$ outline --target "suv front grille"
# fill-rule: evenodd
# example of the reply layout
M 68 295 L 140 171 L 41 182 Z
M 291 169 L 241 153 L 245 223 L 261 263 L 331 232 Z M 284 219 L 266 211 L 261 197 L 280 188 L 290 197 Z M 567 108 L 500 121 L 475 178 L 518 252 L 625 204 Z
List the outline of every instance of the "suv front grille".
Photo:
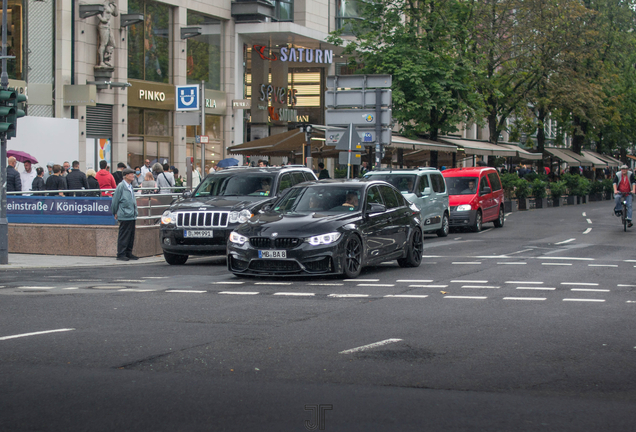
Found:
M 177 228 L 214 228 L 227 227 L 229 218 L 229 212 L 199 211 L 201 212 L 181 212 L 177 213 Z
M 251 247 L 260 248 L 273 248 L 290 249 L 295 247 L 301 244 L 302 240 L 298 238 L 281 238 L 271 239 L 263 237 L 252 237 L 249 239 Z

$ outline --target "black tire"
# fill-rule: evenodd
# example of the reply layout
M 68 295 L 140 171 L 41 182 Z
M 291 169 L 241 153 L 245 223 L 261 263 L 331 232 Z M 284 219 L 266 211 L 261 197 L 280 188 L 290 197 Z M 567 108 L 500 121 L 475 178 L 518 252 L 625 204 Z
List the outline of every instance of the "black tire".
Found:
M 494 226 L 497 228 L 499 228 L 503 227 L 505 219 L 503 207 L 500 207 L 499 216 L 494 222 Z
M 358 277 L 362 269 L 362 264 L 363 250 L 361 241 L 357 235 L 351 235 L 345 244 L 345 248 L 343 260 L 343 273 L 346 278 L 353 279 Z
M 437 236 L 440 237 L 444 237 L 448 236 L 450 230 L 448 214 L 444 213 L 442 220 L 442 227 L 438 230 L 436 232 Z
M 628 231 L 627 230 L 627 209 L 625 203 L 623 203 L 622 211 L 621 216 L 622 221 L 624 228 L 624 232 Z
M 166 252 L 164 252 L 164 257 L 166 262 L 171 265 L 182 265 L 186 263 L 188 259 L 188 255 L 184 255 L 174 254 Z
M 408 248 L 407 254 L 406 258 L 402 258 L 397 260 L 400 267 L 419 267 L 422 261 L 423 249 L 423 239 L 422 230 L 416 229 L 413 233 L 410 244 Z
M 478 210 L 476 215 L 475 222 L 470 229 L 474 232 L 480 232 L 482 229 L 482 215 L 480 210 Z

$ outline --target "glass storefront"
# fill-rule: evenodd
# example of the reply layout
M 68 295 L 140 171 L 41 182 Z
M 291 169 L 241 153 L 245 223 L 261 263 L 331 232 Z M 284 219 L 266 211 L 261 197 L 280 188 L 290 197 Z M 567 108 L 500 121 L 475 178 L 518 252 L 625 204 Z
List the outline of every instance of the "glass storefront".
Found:
M 201 146 L 205 145 L 205 164 L 204 168 L 206 173 L 223 158 L 222 135 L 222 116 L 212 115 L 206 115 L 205 135 L 209 137 L 209 144 L 204 144 L 196 143 L 194 138 L 202 132 L 200 126 L 187 126 L 186 135 L 186 157 L 194 157 L 194 167 L 201 167 Z
M 128 28 L 128 78 L 164 83 L 168 83 L 171 74 L 170 63 L 170 6 L 147 0 L 129 0 L 128 7 L 128 13 L 144 13 L 144 22 L 133 25 Z
M 219 20 L 189 11 L 187 19 L 188 26 L 201 27 L 201 35 L 187 39 L 187 84 L 198 84 L 202 81 L 206 81 L 206 88 L 216 90 L 221 90 L 221 61 L 222 57 L 221 44 L 222 24 Z
M 172 156 L 172 142 L 173 138 L 172 117 L 173 113 L 168 111 L 145 109 L 133 107 L 128 107 L 128 119 L 129 123 L 128 130 L 128 164 L 132 167 L 143 165 L 145 160 L 149 159 L 152 165 L 156 162 L 162 163 L 174 164 Z

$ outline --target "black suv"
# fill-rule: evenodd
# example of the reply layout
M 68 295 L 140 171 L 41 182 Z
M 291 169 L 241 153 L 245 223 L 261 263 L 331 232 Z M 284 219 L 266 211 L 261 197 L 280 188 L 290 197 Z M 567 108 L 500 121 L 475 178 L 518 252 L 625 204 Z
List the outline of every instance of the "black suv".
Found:
M 310 169 L 303 166 L 288 165 L 283 167 L 254 168 L 246 167 L 238 167 L 230 168 L 208 175 L 192 193 L 186 191 L 180 199 L 171 204 L 170 208 L 162 214 L 160 238 L 166 262 L 172 265 L 183 264 L 187 261 L 189 255 L 225 255 L 229 234 L 239 225 L 245 222 L 263 206 L 274 201 L 285 190 L 299 183 L 318 180 Z

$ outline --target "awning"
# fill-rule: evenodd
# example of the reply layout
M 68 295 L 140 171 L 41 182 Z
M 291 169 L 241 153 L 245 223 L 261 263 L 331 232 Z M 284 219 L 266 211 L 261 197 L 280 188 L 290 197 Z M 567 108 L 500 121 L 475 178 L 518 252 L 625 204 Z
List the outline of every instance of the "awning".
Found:
M 302 146 L 306 143 L 305 134 L 297 129 L 259 139 L 226 148 L 229 154 L 256 155 L 281 156 L 287 156 L 294 152 L 302 152 Z
M 631 159 L 636 160 L 636 156 L 633 156 L 628 154 L 627 156 L 626 154 L 627 157 Z M 622 163 L 621 164 L 619 160 L 618 163 L 619 161 L 619 166 L 623 164 Z
M 514 150 L 483 141 L 477 141 L 444 137 L 440 137 L 440 141 L 457 146 L 459 149 L 463 149 L 466 155 L 480 155 L 484 156 L 488 155 L 512 157 L 516 156 L 517 152 Z
M 523 160 L 541 160 L 544 156 L 540 153 L 533 153 L 526 150 L 514 144 L 504 143 L 499 143 L 498 146 L 512 150 L 516 152 L 516 157 L 517 157 Z
M 594 169 L 595 168 L 605 168 L 609 165 L 606 161 L 601 158 L 599 154 L 591 151 L 586 150 L 582 150 L 583 155 L 588 159 L 592 161 Z
M 397 148 L 401 148 L 407 150 L 413 150 L 420 151 L 422 150 L 437 151 L 456 153 L 458 148 L 454 145 L 449 145 L 434 141 L 421 139 L 410 139 L 395 135 L 392 135 L 390 147 Z
M 551 154 L 562 161 L 567 163 L 569 164 L 580 165 L 580 164 L 579 160 L 574 158 L 572 155 L 565 153 L 565 149 L 561 149 L 551 148 L 545 147 L 545 151 Z

